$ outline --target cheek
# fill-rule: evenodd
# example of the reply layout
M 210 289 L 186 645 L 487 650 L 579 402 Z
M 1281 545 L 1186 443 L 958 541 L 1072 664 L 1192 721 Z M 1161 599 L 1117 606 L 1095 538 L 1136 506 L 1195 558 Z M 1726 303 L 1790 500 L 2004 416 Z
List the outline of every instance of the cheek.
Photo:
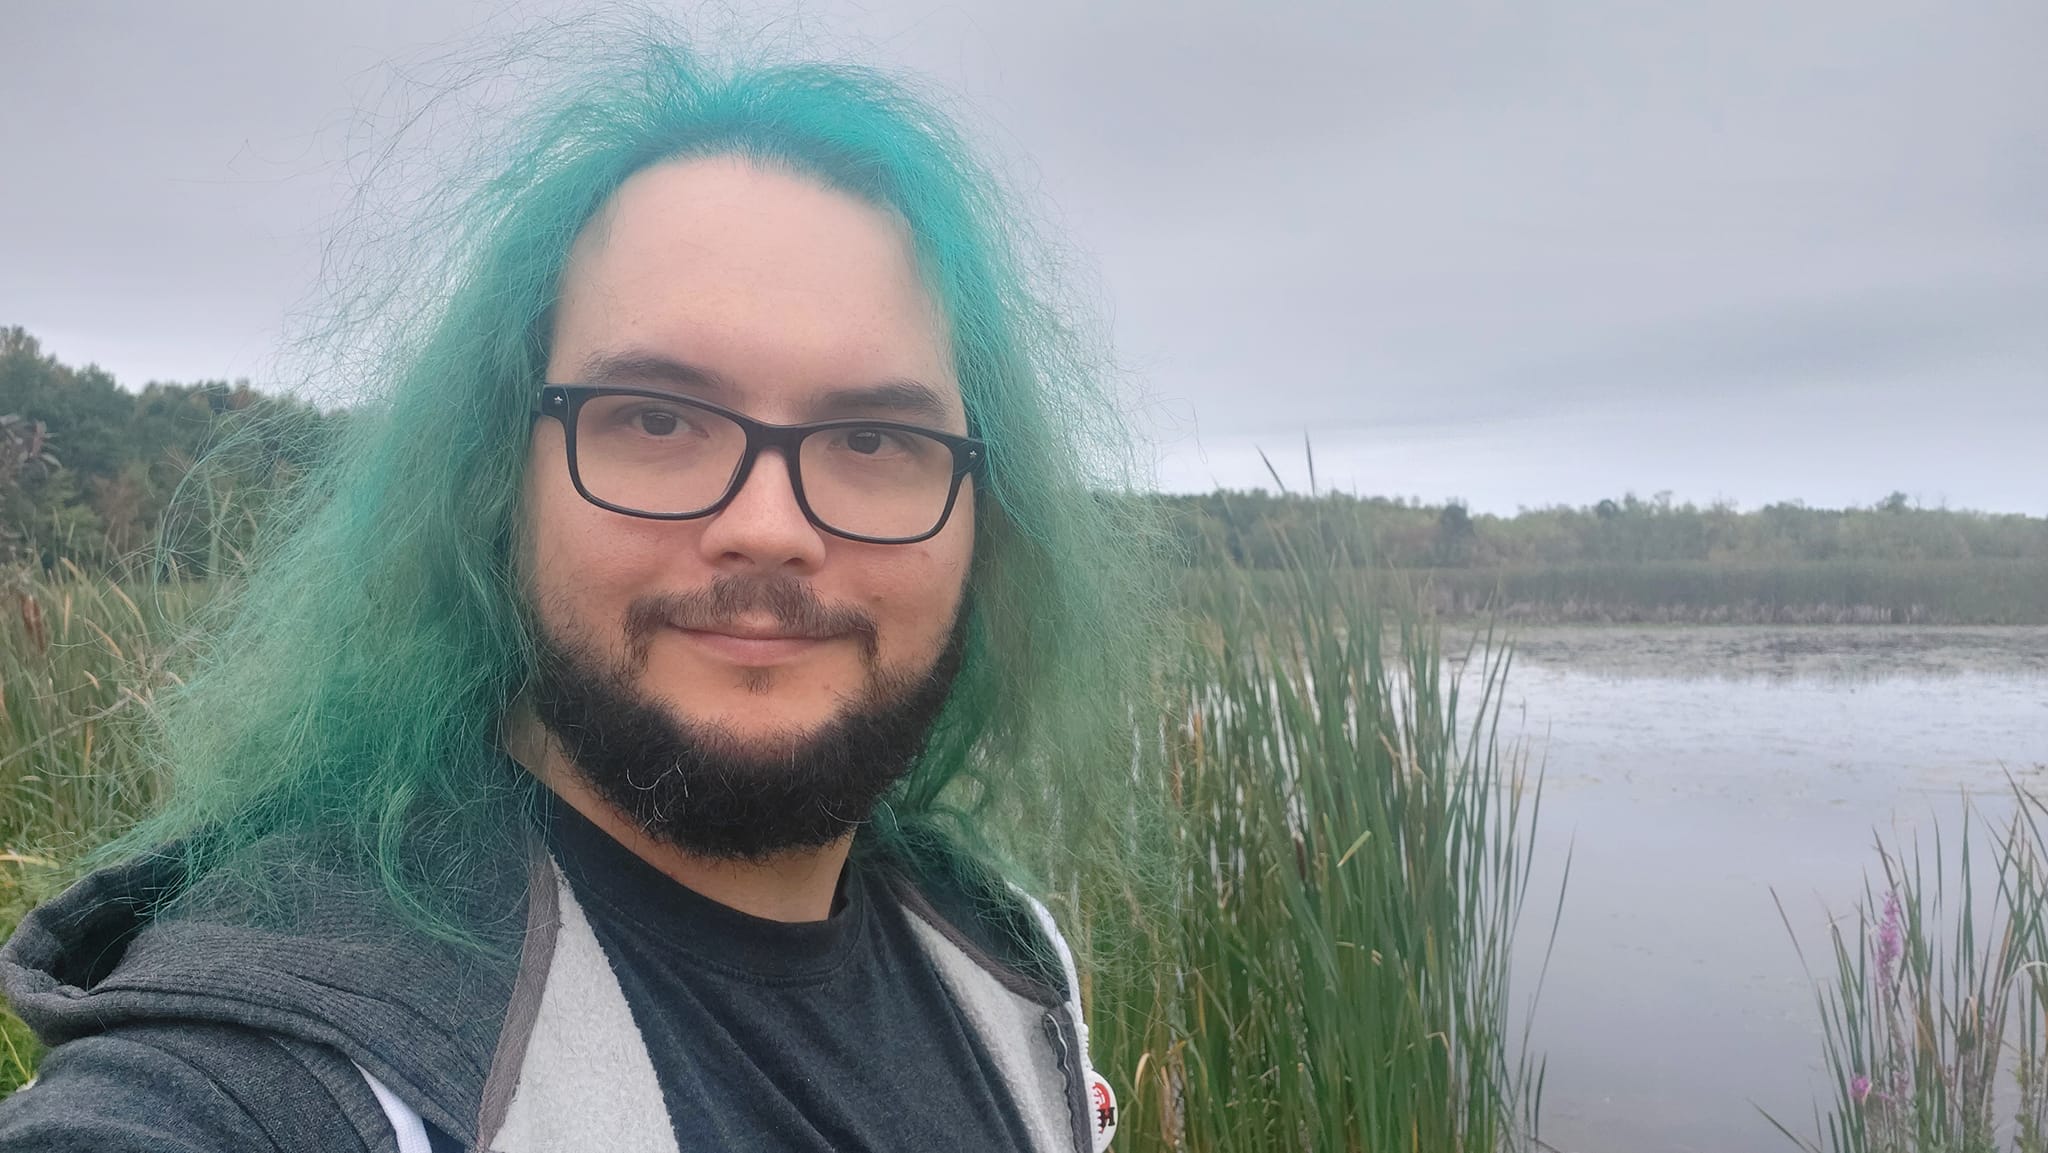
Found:
M 888 575 L 874 584 L 873 604 L 887 648 L 895 648 L 903 659 L 928 659 L 944 645 L 965 592 L 972 556 L 973 534 L 972 517 L 962 518 L 956 513 L 944 533 L 930 541 L 916 546 L 872 546 L 908 553 L 900 558 L 878 557 L 878 568 Z M 885 640 L 891 634 L 901 638 L 900 647 Z
M 524 539 L 521 550 L 521 578 L 543 622 L 557 638 L 577 638 L 607 646 L 622 642 L 619 633 L 631 598 L 661 583 L 661 568 L 675 558 L 677 546 L 660 532 L 673 526 L 621 517 L 589 504 L 574 489 L 563 465 L 550 469 L 539 452 L 530 464 L 525 491 Z

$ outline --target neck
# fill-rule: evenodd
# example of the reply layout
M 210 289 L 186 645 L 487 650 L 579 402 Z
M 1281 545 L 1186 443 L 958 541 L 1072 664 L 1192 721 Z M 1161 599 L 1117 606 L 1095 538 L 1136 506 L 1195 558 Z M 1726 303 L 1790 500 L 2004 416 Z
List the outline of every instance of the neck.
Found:
M 758 860 L 732 860 L 707 857 L 652 837 L 591 789 L 558 744 L 530 717 L 508 724 L 507 752 L 565 803 L 629 851 L 676 882 L 709 899 L 748 915 L 783 922 L 819 921 L 829 917 L 840 875 L 850 849 L 852 833 L 816 849 L 795 850 Z

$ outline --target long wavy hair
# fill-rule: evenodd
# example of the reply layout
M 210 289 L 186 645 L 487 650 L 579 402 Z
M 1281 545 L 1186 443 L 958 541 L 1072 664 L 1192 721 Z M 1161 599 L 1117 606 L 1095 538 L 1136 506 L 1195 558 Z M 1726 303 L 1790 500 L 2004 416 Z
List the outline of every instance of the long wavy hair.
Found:
M 227 593 L 181 687 L 160 709 L 157 749 L 170 784 L 162 808 L 112 849 L 118 855 L 182 845 L 191 875 L 232 864 L 271 834 L 316 832 L 362 855 L 403 913 L 433 933 L 466 937 L 453 894 L 502 857 L 540 791 L 500 750 L 499 722 L 531 677 L 536 652 L 512 559 L 534 390 L 542 380 L 551 310 L 573 237 L 631 174 L 665 160 L 729 154 L 775 165 L 891 211 L 907 222 L 924 279 L 947 324 L 968 415 L 992 450 L 979 508 L 963 670 L 922 757 L 856 841 L 858 846 L 987 870 L 1002 858 L 990 815 L 1056 807 L 1055 822 L 1083 821 L 1107 791 L 1130 788 L 1131 686 L 1146 682 L 1161 587 L 1148 561 L 1155 538 L 1103 357 L 1053 289 L 1045 249 L 939 106 L 904 79 L 867 67 L 811 62 L 713 62 L 668 36 L 644 36 L 586 51 L 578 68 L 546 62 L 558 81 L 520 80 L 539 95 L 429 215 L 437 247 L 413 259 L 406 288 L 387 291 L 372 369 L 379 387 L 354 403 L 346 434 L 273 523 L 286 526 Z

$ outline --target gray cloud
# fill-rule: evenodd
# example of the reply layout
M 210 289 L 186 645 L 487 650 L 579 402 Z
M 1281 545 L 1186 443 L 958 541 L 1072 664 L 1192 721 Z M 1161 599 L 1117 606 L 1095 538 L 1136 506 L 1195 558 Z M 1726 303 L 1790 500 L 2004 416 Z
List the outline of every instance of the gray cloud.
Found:
M 1670 487 L 1692 498 L 1869 500 L 1896 486 L 1998 508 L 2048 509 L 2037 463 L 2048 411 L 2048 10 L 2034 0 L 1977 0 L 1939 7 L 1896 0 L 1383 4 L 850 2 L 790 7 L 820 47 L 913 67 L 960 95 L 974 125 L 1099 287 L 1122 359 L 1147 396 L 1167 484 L 1256 483 L 1264 477 L 1248 444 L 1291 445 L 1312 428 L 1328 476 L 1355 475 L 1366 489 L 1457 494 L 1500 508 Z M 0 322 L 26 324 L 67 360 L 98 360 L 127 380 L 263 373 L 320 267 L 321 249 L 391 111 L 392 61 L 422 61 L 551 9 L 439 0 L 309 7 L 215 2 L 22 6 L 0 56 L 0 148 L 14 174 L 0 186 Z

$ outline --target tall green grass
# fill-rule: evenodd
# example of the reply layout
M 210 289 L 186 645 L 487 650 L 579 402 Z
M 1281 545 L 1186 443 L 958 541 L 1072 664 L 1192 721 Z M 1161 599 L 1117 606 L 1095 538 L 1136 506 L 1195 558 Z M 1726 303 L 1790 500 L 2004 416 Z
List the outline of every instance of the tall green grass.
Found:
M 1882 885 L 1868 889 L 1854 914 L 1830 927 L 1833 972 L 1817 992 L 1834 1095 L 1808 1139 L 1773 1117 L 1781 1132 L 1810 1153 L 2043 1153 L 2048 1150 L 2048 873 L 2043 802 L 2015 787 L 2012 816 L 1990 829 L 1989 869 L 1985 869 L 1981 822 L 1966 808 L 1958 840 L 1946 844 L 1937 830 L 1932 846 L 1879 843 Z
M 169 641 L 204 594 L 203 586 L 172 586 L 137 594 L 112 581 L 69 570 L 52 579 L 17 574 L 0 580 L 0 603 L 8 619 L 0 623 L 0 850 L 66 853 L 117 831 L 154 797 L 155 782 L 139 766 L 136 721 L 169 676 L 164 664 Z
M 158 782 L 140 754 L 143 722 L 154 693 L 172 676 L 164 666 L 169 645 L 206 593 L 202 585 L 173 585 L 142 594 L 64 566 L 51 578 L 20 571 L 0 574 L 0 786 L 0 936 L 6 935 L 35 902 L 51 894 L 83 854 L 124 830 L 155 797 Z M 25 1028 L 9 1014 L 0 1013 L 0 1093 L 10 1090 L 31 1075 L 36 1048 Z
M 1533 1148 L 1542 1081 L 1509 992 L 1510 949 L 1523 909 L 1540 791 L 1499 737 L 1499 690 L 1509 665 L 1503 648 L 1483 643 L 1457 653 L 1464 675 L 1450 675 L 1434 633 L 1411 618 L 1386 618 L 1374 598 L 1354 596 L 1336 569 L 1304 562 L 1289 574 L 1286 596 L 1269 596 L 1271 573 L 1214 579 L 1190 595 L 1190 643 L 1169 685 L 1169 715 L 1143 724 L 1132 768 L 1163 790 L 1168 880 L 1144 894 L 1082 876 L 1069 919 L 1089 944 L 1120 938 L 1092 1004 L 1095 1058 L 1124 1094 L 1119 1150 L 1401 1150 L 1437 1153 Z

